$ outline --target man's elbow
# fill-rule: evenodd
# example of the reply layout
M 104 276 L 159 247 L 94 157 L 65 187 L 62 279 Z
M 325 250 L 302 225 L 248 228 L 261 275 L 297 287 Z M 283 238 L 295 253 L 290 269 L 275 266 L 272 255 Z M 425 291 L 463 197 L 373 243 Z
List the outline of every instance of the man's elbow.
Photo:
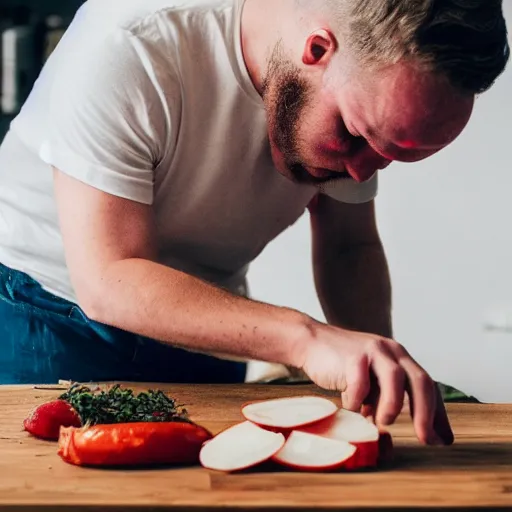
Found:
M 87 282 L 77 282 L 74 286 L 75 292 L 77 299 L 77 304 L 89 320 L 100 323 L 107 323 L 108 313 L 108 292 L 102 284 L 101 279 L 92 279 Z

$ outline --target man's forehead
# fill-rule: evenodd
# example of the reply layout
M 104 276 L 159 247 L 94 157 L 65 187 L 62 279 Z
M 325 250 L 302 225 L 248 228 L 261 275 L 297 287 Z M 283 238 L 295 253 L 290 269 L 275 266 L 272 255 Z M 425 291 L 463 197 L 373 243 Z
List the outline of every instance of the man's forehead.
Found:
M 365 102 L 368 108 L 364 109 L 362 114 L 367 116 L 367 121 L 384 137 L 391 140 L 398 146 L 405 149 L 436 149 L 451 143 L 460 133 L 468 121 L 471 114 L 473 103 L 473 98 L 465 98 L 446 88 L 439 88 L 436 95 L 434 90 L 428 88 L 423 91 L 410 92 L 406 90 L 400 91 L 393 89 L 391 93 L 377 94 Z

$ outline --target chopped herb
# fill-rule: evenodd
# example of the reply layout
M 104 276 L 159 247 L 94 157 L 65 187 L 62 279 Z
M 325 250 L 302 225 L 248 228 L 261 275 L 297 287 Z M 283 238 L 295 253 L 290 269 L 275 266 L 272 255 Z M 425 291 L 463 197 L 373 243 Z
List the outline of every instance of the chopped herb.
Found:
M 106 391 L 98 389 L 94 390 L 79 384 L 74 384 L 58 398 L 65 400 L 75 409 L 84 425 L 143 422 L 190 422 L 187 411 L 164 393 L 160 390 L 151 390 L 136 394 L 130 389 L 121 389 L 120 385 L 116 385 Z

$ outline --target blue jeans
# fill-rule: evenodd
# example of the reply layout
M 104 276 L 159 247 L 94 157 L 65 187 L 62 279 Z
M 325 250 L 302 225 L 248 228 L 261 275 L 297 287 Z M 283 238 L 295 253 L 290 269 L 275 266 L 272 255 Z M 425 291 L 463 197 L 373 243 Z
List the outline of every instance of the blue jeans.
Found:
M 246 364 L 222 360 L 213 357 L 181 350 L 128 332 L 89 320 L 77 305 L 46 292 L 38 283 L 26 274 L 0 264 L 0 384 L 55 384 L 60 379 L 82 382 L 113 381 L 192 383 L 239 383 L 245 380 Z

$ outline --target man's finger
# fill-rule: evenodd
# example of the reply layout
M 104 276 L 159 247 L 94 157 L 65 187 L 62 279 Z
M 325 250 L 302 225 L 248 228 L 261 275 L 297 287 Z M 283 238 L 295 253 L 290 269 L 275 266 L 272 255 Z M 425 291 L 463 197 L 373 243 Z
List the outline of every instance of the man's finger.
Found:
M 443 399 L 441 392 L 438 386 L 436 384 L 436 407 L 433 425 L 435 432 L 445 445 L 449 445 L 453 444 L 454 440 L 454 434 L 450 424 L 449 420 Z
M 411 413 L 414 427 L 418 438 L 422 443 L 429 444 L 440 444 L 440 440 L 437 435 L 434 429 L 434 420 L 436 413 L 436 385 L 424 370 L 410 358 L 405 358 L 399 361 L 407 374 L 408 386 L 410 391 Z
M 393 424 L 403 408 L 405 389 L 406 375 L 404 369 L 397 363 L 392 354 L 379 353 L 372 362 L 372 368 L 378 380 L 380 394 L 376 410 L 375 420 L 378 425 L 387 426 Z
M 371 418 L 372 421 L 375 422 L 375 409 L 374 405 L 364 404 L 361 409 L 360 414 L 365 417 L 367 418 Z
M 445 438 L 438 434 L 434 426 L 436 420 L 439 424 L 439 428 L 442 429 L 446 427 L 447 418 L 443 416 L 443 410 L 436 410 L 439 406 L 437 396 L 438 390 L 437 386 L 424 369 L 414 360 L 403 346 L 399 344 L 394 344 L 390 347 L 399 363 L 404 369 L 407 375 L 406 390 L 409 395 L 411 415 L 414 427 L 418 438 L 422 443 L 429 444 L 443 444 L 449 441 L 449 434 L 447 431 Z
M 342 393 L 342 407 L 348 410 L 356 412 L 360 411 L 364 401 L 370 391 L 370 382 L 369 369 L 367 360 L 363 359 L 347 365 L 346 382 L 346 388 Z
M 380 391 L 377 379 L 373 371 L 370 371 L 370 391 L 364 400 L 363 405 L 361 409 L 361 414 L 366 417 L 371 419 L 374 424 L 375 420 L 377 404 L 379 403 Z

